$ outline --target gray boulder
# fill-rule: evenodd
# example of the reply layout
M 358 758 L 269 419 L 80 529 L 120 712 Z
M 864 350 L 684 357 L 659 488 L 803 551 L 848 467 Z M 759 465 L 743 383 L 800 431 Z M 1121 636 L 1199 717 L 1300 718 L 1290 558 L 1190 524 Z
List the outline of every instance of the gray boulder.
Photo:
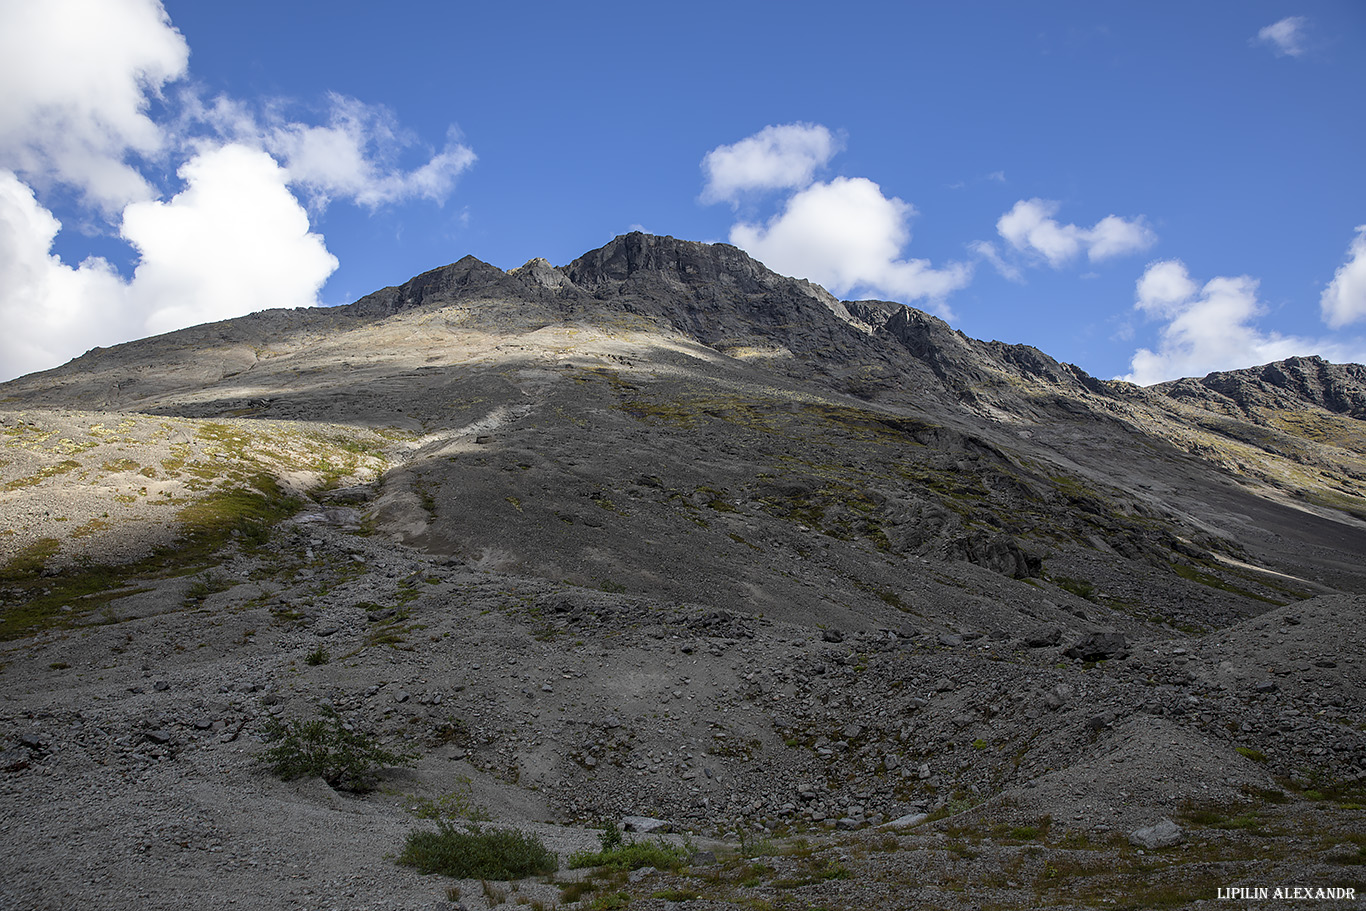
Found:
M 1064 652 L 1065 657 L 1087 661 L 1098 661 L 1128 656 L 1128 645 L 1124 634 L 1116 631 L 1102 631 L 1089 634 L 1076 642 Z
M 622 819 L 622 827 L 625 831 L 645 834 L 658 833 L 664 833 L 670 831 L 670 824 L 666 821 L 654 818 L 641 816 L 627 816 Z
M 1169 818 L 1163 818 L 1153 825 L 1136 830 L 1129 835 L 1129 842 L 1135 846 L 1147 849 L 1156 849 L 1170 847 L 1180 843 L 1184 836 L 1183 830 Z
M 1039 627 L 1024 636 L 1024 644 L 1030 648 L 1039 648 L 1056 646 L 1061 642 L 1064 631 L 1063 626 L 1056 624 L 1051 624 Z

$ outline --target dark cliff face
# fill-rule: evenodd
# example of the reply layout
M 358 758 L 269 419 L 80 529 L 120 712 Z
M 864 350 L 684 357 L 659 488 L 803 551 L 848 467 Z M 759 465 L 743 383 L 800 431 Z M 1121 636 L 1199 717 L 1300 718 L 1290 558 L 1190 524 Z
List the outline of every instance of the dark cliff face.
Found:
M 1366 367 L 1356 364 L 1334 364 L 1316 357 L 1296 357 L 1252 368 L 1212 373 L 1201 379 L 1185 379 L 1163 384 L 1156 388 L 1169 397 L 1190 401 L 1235 406 L 1244 413 L 1250 414 L 1257 409 L 1291 409 L 1311 405 L 1360 420 L 1366 420 Z
M 726 244 L 704 244 L 637 232 L 617 237 L 606 245 L 580 257 L 564 268 L 565 274 L 577 285 L 589 290 L 620 287 L 628 282 L 648 287 L 663 281 L 696 287 L 717 285 L 744 294 L 762 293 L 794 280 L 778 276 L 737 248 Z
M 507 273 L 472 256 L 466 256 L 457 262 L 420 274 L 401 285 L 380 290 L 369 295 L 346 308 L 340 308 L 352 315 L 367 319 L 382 319 L 406 309 L 437 303 L 449 302 L 479 290 L 494 287 L 507 281 Z

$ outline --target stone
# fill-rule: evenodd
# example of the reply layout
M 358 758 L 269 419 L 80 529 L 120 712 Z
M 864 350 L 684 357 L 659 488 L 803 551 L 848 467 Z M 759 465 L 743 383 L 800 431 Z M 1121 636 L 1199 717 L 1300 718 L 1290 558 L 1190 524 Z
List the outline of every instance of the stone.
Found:
M 671 830 L 670 823 L 656 818 L 641 816 L 627 816 L 622 818 L 622 828 L 628 832 L 634 832 L 643 834 L 664 833 Z
M 1169 847 L 1181 843 L 1184 837 L 1183 830 L 1169 818 L 1163 818 L 1153 825 L 1135 830 L 1129 836 L 1129 842 L 1135 846 L 1151 850 Z
M 1039 648 L 1057 646 L 1061 642 L 1064 632 L 1063 626 L 1056 624 L 1048 624 L 1035 629 L 1024 636 L 1024 644 L 1030 648 Z
M 911 828 L 920 824 L 928 819 L 928 814 L 921 812 L 912 812 L 899 817 L 882 825 L 881 828 L 900 829 L 904 829 Z
M 834 628 L 827 628 L 822 631 L 822 639 L 827 642 L 834 643 L 839 643 L 844 641 L 844 633 L 838 629 Z
M 15 772 L 28 768 L 31 761 L 31 755 L 24 751 L 16 749 L 0 750 L 0 771 Z
M 1061 708 L 1070 698 L 1072 694 L 1071 688 L 1064 684 L 1060 684 L 1055 687 L 1044 694 L 1041 700 L 1044 707 L 1050 710 L 1055 710 Z
M 1127 640 L 1123 633 L 1115 631 L 1102 631 L 1089 634 L 1076 642 L 1064 652 L 1065 657 L 1086 661 L 1098 661 L 1122 657 L 1128 654 Z

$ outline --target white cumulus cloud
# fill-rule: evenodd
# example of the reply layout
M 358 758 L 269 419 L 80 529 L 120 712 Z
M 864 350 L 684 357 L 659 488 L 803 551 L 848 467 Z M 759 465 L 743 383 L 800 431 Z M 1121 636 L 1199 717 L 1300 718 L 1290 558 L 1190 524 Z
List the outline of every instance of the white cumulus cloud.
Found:
M 704 202 L 736 201 L 742 194 L 749 191 L 800 188 L 811 183 L 818 168 L 825 166 L 840 149 L 841 143 L 829 129 L 820 124 L 794 123 L 783 125 L 770 125 L 757 133 L 731 145 L 722 145 L 708 152 L 701 164 L 705 179 L 702 197 Z
M 166 83 L 179 79 L 186 73 L 189 48 L 156 0 L 5 0 L 0 5 L 0 114 L 0 161 L 38 188 L 60 183 L 76 188 L 88 202 L 107 212 L 116 212 L 127 202 L 150 198 L 155 194 L 141 173 L 126 161 L 129 152 L 151 156 L 163 150 L 166 136 L 147 113 L 151 101 Z
M 775 271 L 812 280 L 843 296 L 856 289 L 902 301 L 925 299 L 939 305 L 951 293 L 967 285 L 971 276 L 971 266 L 959 262 L 937 270 L 924 259 L 902 259 L 901 250 L 910 240 L 909 220 L 915 213 L 914 207 L 896 197 L 886 198 L 878 185 L 867 178 L 839 178 L 809 185 L 789 198 L 783 210 L 765 224 L 737 223 L 730 232 L 730 241 L 758 258 Z
M 310 233 L 307 214 L 286 186 L 287 174 L 268 154 L 240 145 L 230 144 L 194 157 L 178 171 L 187 186 L 169 202 L 149 201 L 127 207 L 121 233 L 141 254 L 130 288 L 142 314 L 144 333 L 159 333 L 201 322 L 225 319 L 268 308 L 317 305 L 317 292 L 338 264 L 319 234 Z
M 339 263 L 312 229 L 300 196 L 319 210 L 337 198 L 368 208 L 419 199 L 443 202 L 476 157 L 452 127 L 441 150 L 425 149 L 386 108 L 339 95 L 328 95 L 325 124 L 283 114 L 293 104 L 278 98 L 252 104 L 223 96 L 206 104 L 192 88 L 166 89 L 187 76 L 189 48 L 157 0 L 0 0 L 0 190 L 0 314 L 6 331 L 0 339 L 0 380 L 53 366 L 85 350 L 267 308 L 317 305 L 321 287 Z M 51 253 L 62 224 L 42 200 L 58 186 L 75 189 L 82 226 L 116 232 L 137 254 L 130 277 L 103 258 L 87 258 L 74 268 Z M 165 201 L 162 181 L 148 178 L 174 168 L 180 180 L 175 197 Z
M 1269 46 L 1277 56 L 1301 56 L 1305 51 L 1305 30 L 1307 19 L 1301 16 L 1289 16 L 1262 28 L 1258 32 L 1252 43 Z
M 1347 261 L 1337 269 L 1334 277 L 1321 296 L 1321 309 L 1324 321 L 1329 327 L 1337 329 L 1366 317 L 1366 224 L 1355 228 L 1357 233 L 1349 248 Z
M 1045 259 L 1053 268 L 1060 268 L 1083 253 L 1093 262 L 1142 251 L 1156 243 L 1156 235 L 1147 227 L 1142 218 L 1127 219 L 1112 215 L 1106 216 L 1090 228 L 1061 223 L 1054 218 L 1061 205 L 1054 201 L 1034 198 L 1019 201 L 997 221 L 997 231 L 1002 238 L 1018 251 Z
M 1245 368 L 1295 356 L 1319 355 L 1335 361 L 1357 361 L 1366 353 L 1366 345 L 1349 341 L 1314 339 L 1261 331 L 1254 322 L 1266 310 L 1257 298 L 1258 281 L 1248 276 L 1215 277 L 1201 286 L 1192 280 L 1184 263 L 1176 259 L 1152 263 L 1136 284 L 1136 308 L 1150 316 L 1164 320 L 1156 351 L 1141 347 L 1131 358 L 1131 372 L 1120 379 L 1144 385 L 1217 371 Z
M 78 268 L 71 268 L 51 254 L 51 246 L 61 226 L 57 219 L 38 203 L 31 189 L 17 178 L 12 171 L 0 170 L 0 323 L 6 328 L 0 335 L 0 380 L 53 366 L 89 348 L 120 337 L 120 325 L 129 321 L 125 282 L 108 262 L 99 258 L 87 258 Z
M 338 264 L 319 235 L 310 232 L 307 214 L 286 186 L 286 173 L 268 154 L 247 147 L 231 144 L 196 155 L 178 171 L 186 187 L 168 202 L 151 200 L 130 205 L 124 211 L 122 234 L 139 252 L 139 265 L 127 281 L 104 259 L 91 258 L 72 269 L 50 253 L 60 223 L 11 172 L 0 172 L 0 313 L 8 330 L 0 338 L 0 379 L 59 364 L 97 345 L 109 345 L 200 323 L 240 316 L 260 309 L 317 305 L 319 289 Z

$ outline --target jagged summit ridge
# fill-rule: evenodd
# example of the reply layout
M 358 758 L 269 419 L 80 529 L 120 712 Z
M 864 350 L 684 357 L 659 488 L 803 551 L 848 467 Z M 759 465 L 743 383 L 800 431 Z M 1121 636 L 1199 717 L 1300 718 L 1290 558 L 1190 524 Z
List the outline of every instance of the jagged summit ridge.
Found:
M 877 300 L 842 302 L 814 282 L 778 275 L 737 247 L 634 232 L 624 234 L 560 267 L 538 257 L 508 272 L 470 255 L 342 307 L 266 311 L 87 353 L 67 365 L 8 384 L 14 390 L 64 388 L 63 400 L 95 407 L 131 406 L 156 390 L 153 384 L 138 385 L 144 376 L 177 365 L 176 387 L 196 386 L 257 369 L 263 352 L 295 351 L 396 320 L 421 320 L 447 306 L 462 327 L 508 335 L 554 325 L 629 326 L 684 337 L 722 352 L 761 351 L 788 360 L 788 374 L 820 378 L 837 389 L 874 402 L 910 390 L 988 414 L 1026 413 L 1038 420 L 1037 403 L 1046 399 L 1069 413 L 1088 413 L 1087 396 L 1119 401 L 1152 395 L 1249 417 L 1256 408 L 1314 407 L 1359 419 L 1366 418 L 1366 368 L 1304 358 L 1162 384 L 1143 393 L 1128 384 L 1102 381 L 1031 346 L 974 340 L 932 315 L 899 303 Z
M 779 275 L 738 248 L 724 243 L 709 244 L 634 232 L 619 236 L 599 249 L 588 252 L 565 267 L 564 272 L 578 286 L 591 289 L 613 286 L 632 280 L 667 278 L 686 286 L 715 285 L 740 294 L 757 294 L 794 284 L 829 306 L 839 302 L 823 288 L 804 280 Z
M 1264 365 L 1239 370 L 1214 372 L 1200 379 L 1188 378 L 1156 386 L 1172 398 L 1200 401 L 1250 415 L 1257 409 L 1291 409 L 1308 404 L 1360 420 L 1366 420 L 1366 368 L 1359 364 L 1333 364 L 1318 356 L 1294 357 Z

